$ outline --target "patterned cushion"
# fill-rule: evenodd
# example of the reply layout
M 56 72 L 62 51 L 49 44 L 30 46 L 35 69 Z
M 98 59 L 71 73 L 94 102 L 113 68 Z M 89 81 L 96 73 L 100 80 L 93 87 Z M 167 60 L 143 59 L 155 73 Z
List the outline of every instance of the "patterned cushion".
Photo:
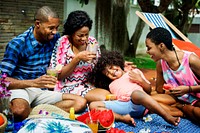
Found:
M 81 122 L 74 120 L 58 118 L 48 118 L 42 117 L 44 118 L 32 118 L 28 120 L 25 124 L 18 132 L 19 133 L 92 133 L 91 129 L 85 124 Z
M 24 120 L 18 130 L 18 133 L 92 133 L 91 129 L 85 124 L 81 122 L 74 120 L 69 119 L 69 113 L 68 113 L 61 109 L 53 105 L 47 104 L 41 104 L 35 107 L 34 107 L 29 116 L 26 120 Z

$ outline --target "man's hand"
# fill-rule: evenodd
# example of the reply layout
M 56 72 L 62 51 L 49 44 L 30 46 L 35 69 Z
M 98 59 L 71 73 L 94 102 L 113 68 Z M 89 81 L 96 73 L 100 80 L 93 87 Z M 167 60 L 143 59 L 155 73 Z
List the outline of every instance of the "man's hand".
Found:
M 34 80 L 33 81 L 32 87 L 41 88 L 48 88 L 53 89 L 57 81 L 57 78 L 53 76 L 47 75 L 42 75 L 42 76 Z

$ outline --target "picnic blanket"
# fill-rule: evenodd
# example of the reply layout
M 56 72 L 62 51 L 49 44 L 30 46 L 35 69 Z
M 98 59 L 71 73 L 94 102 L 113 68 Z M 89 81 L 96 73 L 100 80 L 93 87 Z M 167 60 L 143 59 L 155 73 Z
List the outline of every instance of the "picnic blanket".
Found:
M 148 115 L 152 118 L 149 122 L 147 119 L 146 123 L 142 118 L 138 119 L 135 119 L 136 123 L 137 123 L 136 127 L 120 122 L 115 122 L 115 127 L 123 130 L 127 132 L 142 133 L 200 133 L 200 124 L 191 122 L 191 121 L 187 119 L 181 118 L 181 120 L 178 126 L 174 126 L 170 124 L 169 124 L 165 121 L 159 115 L 155 114 L 150 114 Z M 147 132 L 142 132 L 145 131 Z
M 187 119 L 181 118 L 180 122 L 178 126 L 174 126 L 170 124 L 167 123 L 163 118 L 156 114 L 147 114 L 145 117 L 141 118 L 134 118 L 136 123 L 136 126 L 131 125 L 120 122 L 115 122 L 113 127 L 116 128 L 121 129 L 127 132 L 142 133 L 200 133 L 200 123 L 195 123 Z M 33 129 L 34 125 L 42 125 L 43 128 L 45 124 L 46 125 L 44 120 L 41 119 L 43 118 L 48 121 L 52 119 L 50 118 L 55 118 L 54 121 L 55 121 L 53 125 L 55 125 L 55 123 L 58 123 L 59 127 L 62 127 L 59 132 L 64 132 L 79 133 L 84 130 L 88 130 L 87 126 L 84 126 L 84 123 L 79 122 L 75 123 L 75 121 L 69 120 L 67 119 L 69 114 L 66 112 L 52 105 L 42 104 L 43 105 L 39 105 L 34 108 L 33 109 L 28 118 L 21 122 L 15 123 L 14 129 L 13 133 L 17 133 L 22 128 L 28 129 L 32 129 L 30 131 Z M 54 130 L 56 128 L 51 124 L 52 125 L 48 127 L 48 129 Z M 101 133 L 105 133 L 106 131 L 101 129 Z M 74 125 L 77 128 L 73 128 Z M 67 126 L 70 129 L 66 129 Z M 81 125 L 82 126 L 77 126 L 77 125 Z M 61 123 L 64 122 L 64 124 Z M 34 123 L 36 124 L 31 124 Z M 25 127 L 29 126 L 26 128 Z
M 135 119 L 136 123 L 137 123 L 136 127 L 120 122 L 115 122 L 114 127 L 120 129 L 121 129 L 127 132 L 142 133 L 179 133 L 200 133 L 200 124 L 192 122 L 191 121 L 187 119 L 181 118 L 181 120 L 178 126 L 174 126 L 169 124 L 162 119 L 159 115 L 155 114 L 149 114 L 149 115 L 152 119 L 148 121 L 147 119 L 146 123 L 142 118 Z M 22 121 L 24 122 L 15 123 L 15 128 L 14 133 L 18 133 L 17 132 L 20 128 L 21 127 L 26 123 L 26 121 Z M 101 131 L 103 132 L 99 132 L 99 133 L 103 133 L 106 131 Z M 144 132 L 145 131 L 147 132 Z

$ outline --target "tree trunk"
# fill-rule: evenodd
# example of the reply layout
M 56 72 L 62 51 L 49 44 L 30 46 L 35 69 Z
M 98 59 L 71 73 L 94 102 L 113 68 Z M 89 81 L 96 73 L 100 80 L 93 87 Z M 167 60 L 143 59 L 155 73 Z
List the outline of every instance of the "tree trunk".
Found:
M 136 55 L 136 52 L 138 45 L 139 40 L 142 33 L 143 29 L 145 25 L 145 23 L 140 19 L 139 18 L 136 26 L 135 31 L 132 36 L 130 40 L 130 43 L 128 44 L 130 44 L 128 49 L 127 50 L 125 54 L 127 56 L 134 57 L 135 59 Z
M 105 45 L 106 47 L 106 49 L 119 51 L 120 52 L 123 54 L 125 53 L 123 52 L 127 49 L 129 41 L 128 39 L 127 22 L 127 14 L 129 6 L 129 1 L 125 0 L 97 0 L 96 3 L 96 15 L 95 19 L 96 23 L 95 28 L 95 36 L 97 39 L 100 45 Z
M 104 0 L 97 0 L 96 3 L 96 7 L 95 24 L 95 36 L 99 43 L 99 45 L 103 45 L 106 46 L 107 49 L 110 49 L 111 45 L 111 27 L 110 29 L 111 25 L 111 19 L 112 19 L 111 17 L 112 13 L 111 15 L 112 10 L 111 5 L 111 1 L 109 0 L 110 1 Z
M 180 22 L 180 28 L 182 32 L 183 32 L 186 36 L 189 30 L 189 26 L 188 22 L 189 20 L 189 16 L 188 15 L 190 10 L 195 7 L 195 5 L 197 1 L 198 0 L 184 0 L 181 8 L 180 8 L 182 11 L 182 20 Z
M 127 27 L 127 9 L 125 8 L 129 8 L 128 6 L 129 0 L 127 3 L 127 0 L 113 0 L 113 4 L 112 22 L 111 28 L 112 30 L 112 40 L 111 49 L 117 51 L 122 53 L 120 54 L 124 54 L 124 52 L 127 48 L 129 43 Z
M 188 16 L 191 9 L 194 10 L 195 10 L 195 5 L 197 1 L 198 0 L 182 0 L 182 2 L 178 3 L 177 1 L 173 1 L 173 3 L 174 9 L 168 10 L 165 12 L 165 16 L 167 17 L 169 21 L 173 23 L 181 32 L 187 36 L 188 30 L 189 32 L 190 24 L 193 22 L 191 21 L 193 20 L 189 21 L 189 16 Z M 177 34 L 177 38 L 182 39 L 178 36 Z M 191 18 L 192 20 L 194 16 L 192 16 L 192 18 Z

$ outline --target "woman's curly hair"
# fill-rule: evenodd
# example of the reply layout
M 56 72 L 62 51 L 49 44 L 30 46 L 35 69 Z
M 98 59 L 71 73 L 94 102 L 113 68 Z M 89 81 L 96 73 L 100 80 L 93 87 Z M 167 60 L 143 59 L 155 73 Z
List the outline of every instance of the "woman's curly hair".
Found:
M 105 69 L 108 66 L 113 65 L 120 66 L 123 71 L 124 69 L 124 59 L 123 57 L 119 52 L 115 51 L 110 51 L 104 50 L 106 51 L 102 51 L 101 57 L 98 58 L 98 61 L 93 70 L 89 75 L 89 82 L 91 82 L 95 87 L 100 88 L 106 89 L 109 90 L 109 84 L 113 81 L 107 77 L 107 76 L 102 73 Z
M 85 26 L 89 28 L 89 30 L 91 30 L 93 21 L 91 20 L 89 16 L 85 11 L 77 10 L 78 11 L 74 11 L 69 14 L 64 24 L 64 28 L 63 35 L 71 35 L 75 32 L 81 28 Z

